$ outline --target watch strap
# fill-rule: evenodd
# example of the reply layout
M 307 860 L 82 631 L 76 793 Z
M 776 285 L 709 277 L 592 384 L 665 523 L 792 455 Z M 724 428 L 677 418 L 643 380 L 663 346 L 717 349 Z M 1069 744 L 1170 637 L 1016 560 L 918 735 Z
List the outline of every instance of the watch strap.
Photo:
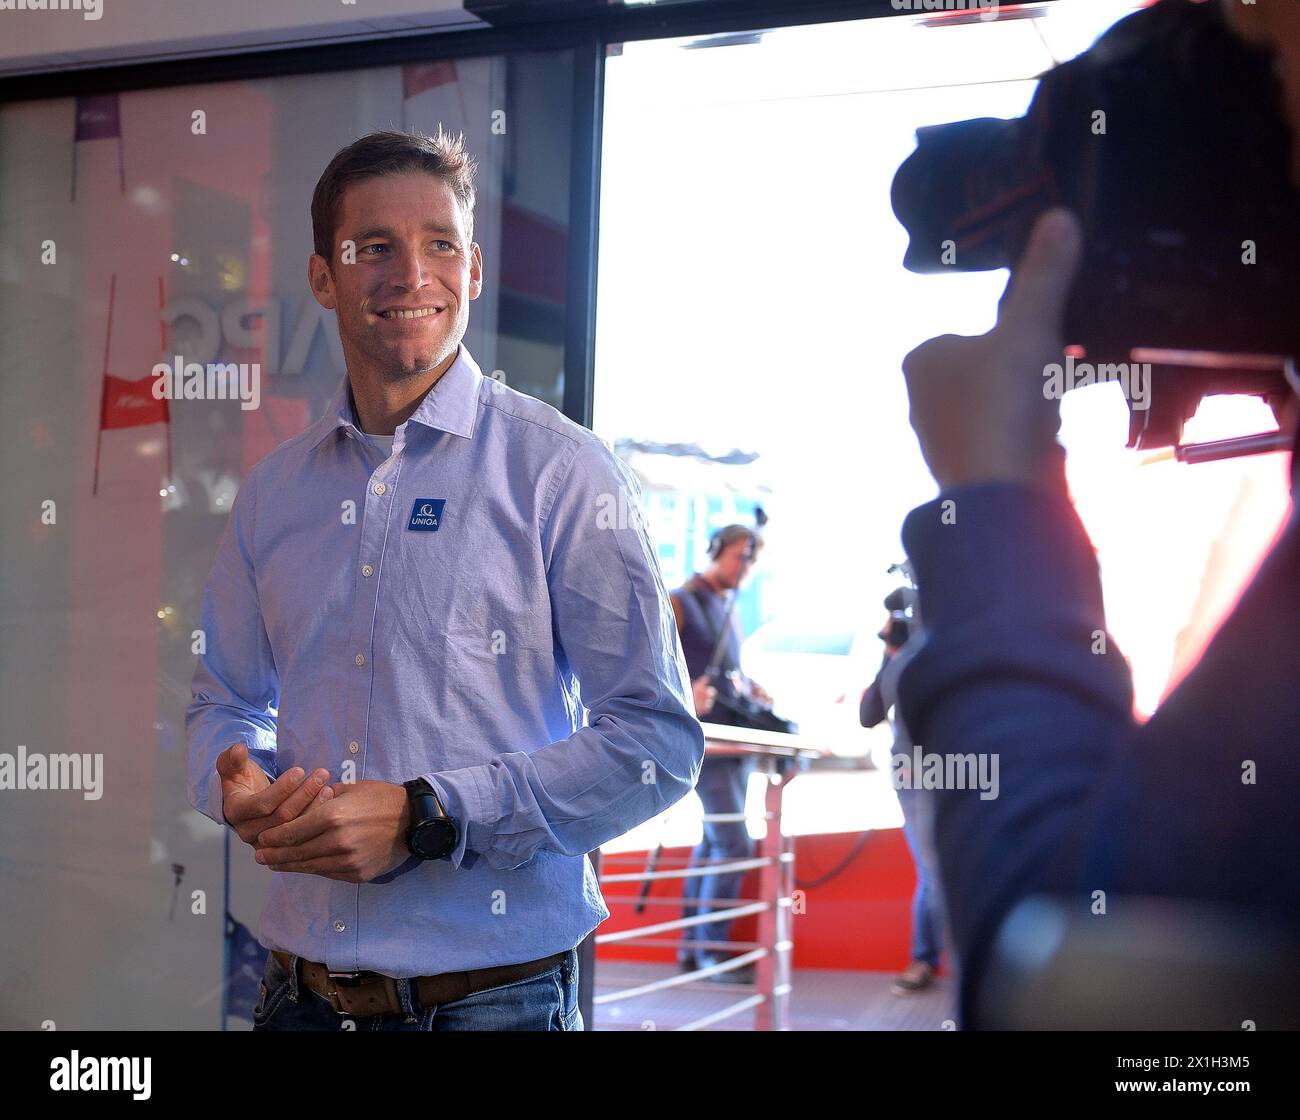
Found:
M 431 819 L 446 818 L 448 815 L 432 785 L 422 776 L 403 783 L 413 805 L 427 797 L 431 801 L 434 812 L 425 812 L 420 816 L 419 821 L 413 819 L 412 824 L 416 824 L 420 821 Z M 428 802 L 424 803 L 421 808 L 427 808 Z

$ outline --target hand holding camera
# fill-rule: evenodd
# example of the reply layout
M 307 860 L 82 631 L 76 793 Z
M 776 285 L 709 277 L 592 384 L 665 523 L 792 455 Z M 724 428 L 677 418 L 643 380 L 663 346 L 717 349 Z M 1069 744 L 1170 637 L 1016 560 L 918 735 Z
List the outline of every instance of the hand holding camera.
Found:
M 1059 399 L 1048 399 L 1042 390 L 1042 367 L 1062 357 L 1061 321 L 1082 251 L 1079 224 L 1067 210 L 1054 209 L 1041 216 L 1000 306 L 998 322 L 988 334 L 975 337 L 947 335 L 932 339 L 910 353 L 903 364 L 911 405 L 911 420 L 930 470 L 942 489 L 984 481 L 1006 481 L 1051 488 L 1064 487 L 1063 452 L 1055 438 L 1060 424 Z

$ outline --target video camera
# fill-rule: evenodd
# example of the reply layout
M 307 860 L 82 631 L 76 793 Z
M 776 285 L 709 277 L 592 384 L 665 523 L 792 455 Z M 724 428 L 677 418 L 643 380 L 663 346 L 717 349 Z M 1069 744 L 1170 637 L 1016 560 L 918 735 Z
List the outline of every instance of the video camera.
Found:
M 890 615 L 886 625 L 878 632 L 877 637 L 888 646 L 899 649 L 911 638 L 919 619 L 919 593 L 915 584 L 914 575 L 909 559 L 888 566 L 887 573 L 901 575 L 907 582 L 890 592 L 883 600 L 883 605 Z
M 917 150 L 898 169 L 891 192 L 894 211 L 911 236 L 904 267 L 918 273 L 1009 269 L 1022 254 L 1036 219 L 1046 209 L 1063 204 L 1078 215 L 1084 234 L 1084 255 L 1064 319 L 1070 358 L 1085 358 L 1100 380 L 1120 380 L 1130 408 L 1129 448 L 1174 447 L 1187 462 L 1286 447 L 1276 432 L 1180 448 L 1183 426 L 1206 394 L 1260 394 L 1275 408 L 1289 395 L 1300 347 L 1300 195 L 1290 182 L 1290 136 L 1271 56 L 1239 40 L 1214 4 L 1164 0 L 1117 23 L 1085 53 L 1044 73 L 1026 116 L 1012 120 L 985 118 L 919 129 Z M 1148 373 L 1147 399 L 1137 404 L 1123 374 L 1134 366 Z
M 917 593 L 913 587 L 902 586 L 889 593 L 884 600 L 884 605 L 889 614 L 889 620 L 877 635 L 883 643 L 896 649 L 902 647 L 911 636 Z

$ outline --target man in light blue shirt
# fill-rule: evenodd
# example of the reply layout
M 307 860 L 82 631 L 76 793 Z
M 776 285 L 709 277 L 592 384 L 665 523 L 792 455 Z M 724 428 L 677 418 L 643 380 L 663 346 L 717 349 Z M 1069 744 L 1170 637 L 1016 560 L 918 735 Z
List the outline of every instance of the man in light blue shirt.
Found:
M 472 240 L 474 165 L 458 138 L 375 133 L 340 151 L 323 174 L 312 201 L 315 250 L 308 275 L 317 301 L 337 314 L 348 373 L 322 419 L 256 464 L 241 485 L 202 602 L 204 640 L 188 716 L 190 803 L 215 821 L 229 823 L 275 873 L 258 934 L 272 952 L 254 1022 L 259 1029 L 337 1029 L 345 1015 L 368 1029 L 582 1029 L 576 1006 L 576 945 L 608 915 L 586 853 L 665 809 L 693 787 L 704 751 L 671 608 L 641 519 L 636 480 L 599 439 L 546 405 L 483 376 L 461 341 L 483 276 L 480 249 Z

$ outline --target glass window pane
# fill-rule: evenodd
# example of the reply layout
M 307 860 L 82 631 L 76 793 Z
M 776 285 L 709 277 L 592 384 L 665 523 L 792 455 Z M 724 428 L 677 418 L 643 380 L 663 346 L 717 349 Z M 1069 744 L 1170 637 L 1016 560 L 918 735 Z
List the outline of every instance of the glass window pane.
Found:
M 0 539 L 6 593 L 0 606 L 0 738 L 34 752 L 101 751 L 107 761 L 103 799 L 85 811 L 51 814 L 52 796 L 6 797 L 0 839 L 7 856 L 40 848 L 40 874 L 5 877 L 6 910 L 26 915 L 22 945 L 1 941 L 24 970 L 33 941 L 45 944 L 44 961 L 81 960 L 62 980 L 45 971 L 22 1020 L 94 1027 L 213 1027 L 219 1014 L 221 842 L 185 803 L 185 713 L 194 666 L 201 596 L 233 498 L 251 465 L 321 415 L 345 373 L 335 316 L 318 305 L 308 288 L 312 188 L 334 153 L 364 133 L 383 128 L 461 132 L 479 165 L 475 234 L 484 255 L 485 289 L 471 305 L 465 344 L 484 372 L 559 408 L 563 394 L 573 52 L 557 50 L 4 104 L 0 109 L 0 368 L 6 403 L 0 414 L 0 491 L 8 524 Z M 244 363 L 258 398 L 159 401 L 153 394 L 153 367 L 180 355 L 185 363 Z M 240 857 L 231 887 L 239 920 L 254 925 L 267 880 Z M 195 888 L 208 891 L 206 934 L 181 921 Z M 165 936 L 157 914 L 172 903 L 172 862 L 179 870 L 174 937 Z M 156 974 L 177 981 L 153 990 L 121 980 Z M 58 889 L 63 874 L 75 875 L 77 890 Z

